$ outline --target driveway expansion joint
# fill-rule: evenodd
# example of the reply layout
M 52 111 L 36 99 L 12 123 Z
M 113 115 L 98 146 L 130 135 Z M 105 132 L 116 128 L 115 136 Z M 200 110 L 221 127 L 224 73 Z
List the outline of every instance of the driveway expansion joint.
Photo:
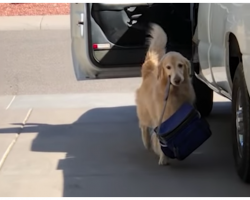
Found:
M 15 134 L 15 137 L 9 145 L 3 155 L 0 161 L 0 170 L 1 170 L 7 158 L 11 151 L 18 139 L 20 134 L 21 134 L 22 131 L 25 126 L 25 125 L 31 114 L 33 109 L 31 108 L 30 108 L 27 113 L 20 127 L 20 131 L 17 131 L 19 132 Z

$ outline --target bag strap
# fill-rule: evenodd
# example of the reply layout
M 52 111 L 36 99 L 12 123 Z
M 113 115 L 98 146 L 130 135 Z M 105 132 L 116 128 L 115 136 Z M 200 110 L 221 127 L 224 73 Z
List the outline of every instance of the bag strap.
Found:
M 165 92 L 164 105 L 161 115 L 160 119 L 159 120 L 157 131 L 157 135 L 159 135 L 160 128 L 164 114 L 166 109 L 167 101 L 169 95 L 170 85 L 171 85 L 170 80 L 171 77 L 169 75 L 166 88 Z

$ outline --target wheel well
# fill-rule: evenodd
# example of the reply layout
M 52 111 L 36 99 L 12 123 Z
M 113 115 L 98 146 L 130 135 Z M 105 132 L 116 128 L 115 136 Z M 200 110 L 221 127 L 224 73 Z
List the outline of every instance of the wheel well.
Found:
M 229 66 L 231 79 L 233 82 L 233 80 L 235 73 L 237 67 L 240 62 L 242 62 L 242 55 L 240 51 L 239 45 L 237 39 L 233 33 L 230 33 L 229 36 L 229 41 L 228 39 L 229 45 Z

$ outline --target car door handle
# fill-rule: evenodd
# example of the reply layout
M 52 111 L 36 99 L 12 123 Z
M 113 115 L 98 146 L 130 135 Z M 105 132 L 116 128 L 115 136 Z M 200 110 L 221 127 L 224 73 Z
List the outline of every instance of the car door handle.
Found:
M 78 21 L 78 25 L 84 25 L 84 22 L 82 21 Z

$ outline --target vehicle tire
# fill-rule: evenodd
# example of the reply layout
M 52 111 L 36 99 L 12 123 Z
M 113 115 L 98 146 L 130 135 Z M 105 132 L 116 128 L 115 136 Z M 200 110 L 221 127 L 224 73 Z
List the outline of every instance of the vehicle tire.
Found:
M 206 117 L 211 113 L 213 106 L 213 90 L 210 89 L 206 84 L 201 81 L 194 75 L 193 78 L 193 86 L 195 91 L 196 97 L 196 101 L 195 105 L 198 111 L 200 112 L 201 116 Z
M 233 151 L 236 168 L 237 172 L 239 176 L 244 182 L 249 183 L 250 181 L 250 100 L 245 80 L 244 74 L 243 67 L 242 63 L 240 63 L 237 68 L 234 77 L 233 81 L 232 102 L 232 133 Z

